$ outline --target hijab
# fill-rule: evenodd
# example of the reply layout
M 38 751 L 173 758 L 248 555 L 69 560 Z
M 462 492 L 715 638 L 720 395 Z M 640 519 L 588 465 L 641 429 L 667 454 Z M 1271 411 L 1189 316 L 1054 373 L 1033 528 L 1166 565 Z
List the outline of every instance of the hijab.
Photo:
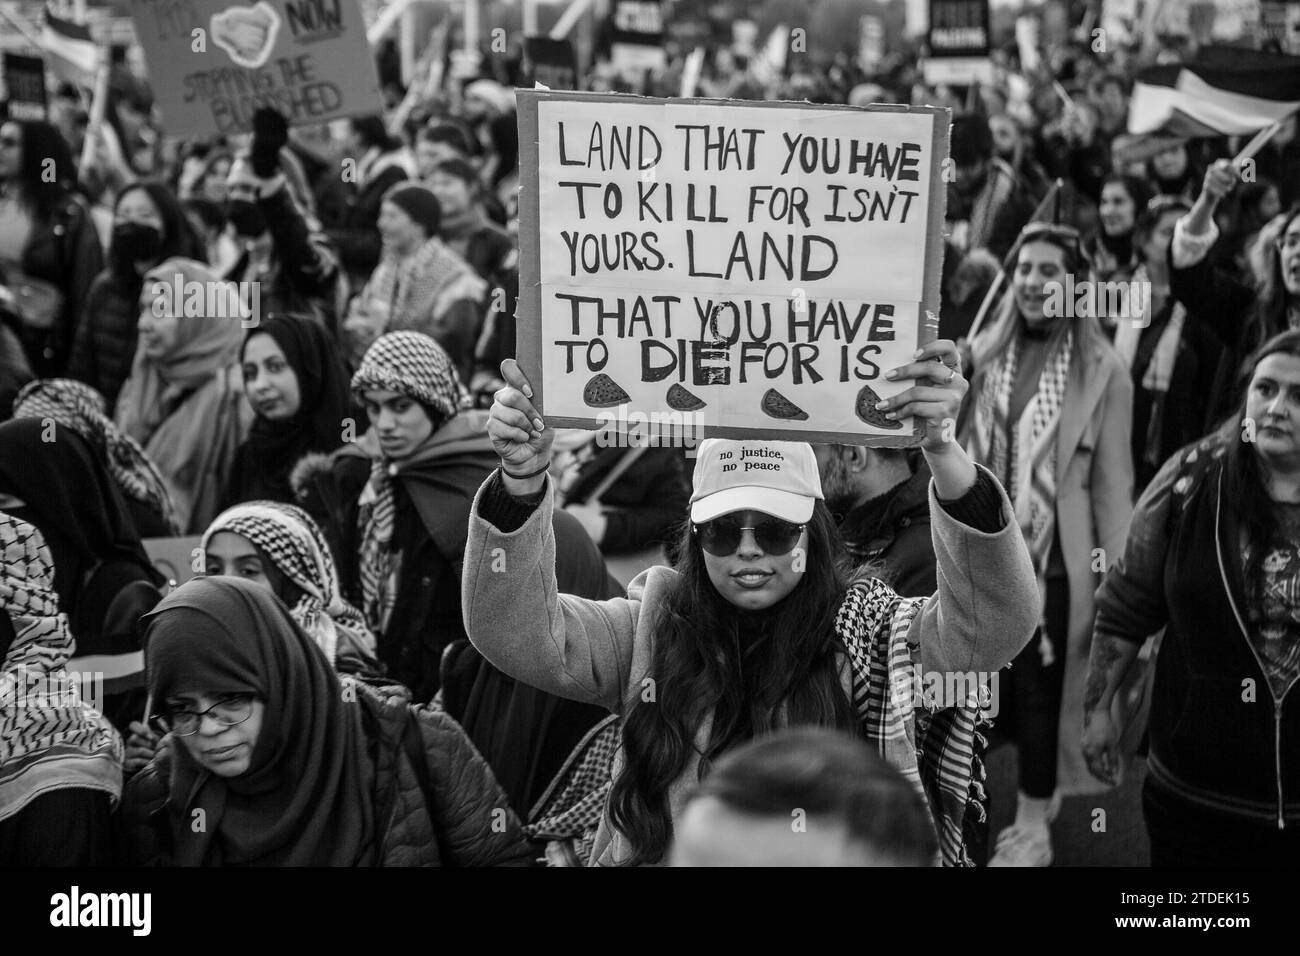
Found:
M 272 421 L 261 416 L 255 418 L 244 448 L 238 481 L 244 497 L 267 498 L 291 502 L 294 497 L 288 479 L 295 464 L 309 452 L 330 452 L 342 444 L 341 433 L 345 417 L 356 418 L 349 393 L 349 380 L 341 359 L 322 325 L 312 318 L 280 314 L 268 319 L 250 331 L 244 342 L 244 349 L 254 335 L 268 335 L 282 351 L 298 382 L 300 402 L 298 410 L 290 420 Z
M 109 473 L 124 496 L 143 505 L 158 516 L 174 535 L 179 532 L 173 505 L 165 483 L 157 468 L 134 439 L 120 431 L 107 416 L 104 398 L 89 385 L 70 379 L 41 379 L 28 384 L 19 392 L 14 404 L 14 417 L 48 419 L 63 427 L 76 431 L 89 441 L 101 454 Z
M 229 366 L 236 358 L 242 334 L 238 299 L 232 284 L 226 317 L 186 314 L 179 315 L 175 344 L 167 355 L 155 358 L 148 355 L 143 341 L 138 345 L 131 372 L 119 398 L 116 413 L 117 424 L 126 434 L 145 444 L 185 397 Z M 222 281 L 214 271 L 194 260 L 172 258 L 146 272 L 145 285 L 156 282 L 170 287 L 180 278 L 188 287 L 191 282 L 199 283 L 206 291 Z
M 339 631 L 346 631 L 354 642 L 373 654 L 375 642 L 360 613 L 343 599 L 334 563 L 323 533 L 308 514 L 296 506 L 270 501 L 252 501 L 230 508 L 217 517 L 203 535 L 201 547 L 206 551 L 213 536 L 224 531 L 243 536 L 256 547 L 286 580 L 294 585 L 301 595 L 290 609 L 291 615 L 323 651 L 331 664 L 335 663 L 339 641 Z
M 200 692 L 248 693 L 263 702 L 265 711 L 247 772 L 231 779 L 211 774 L 194 761 L 183 741 L 175 741 L 170 785 L 170 805 L 175 865 L 355 866 L 377 864 L 378 852 L 372 795 L 373 783 L 357 699 L 345 700 L 342 686 L 324 655 L 277 598 L 263 587 L 232 577 L 199 577 L 185 583 L 146 616 L 146 663 L 151 696 L 160 710 L 172 695 Z M 190 824 L 196 810 L 203 810 L 207 825 L 196 833 Z
M 39 530 L 11 515 L 0 511 L 0 616 L 12 635 L 0 668 L 0 679 L 26 689 L 23 705 L 0 707 L 0 821 L 13 816 L 37 798 L 60 788 L 103 790 L 115 804 L 121 793 L 122 740 L 106 719 L 72 692 L 76 685 L 63 685 L 74 643 L 54 588 L 55 569 L 51 555 Z
M 39 528 L 54 560 L 54 582 L 63 610 L 74 618 L 87 576 L 102 562 L 117 560 L 137 565 L 156 586 L 164 582 L 145 553 L 122 496 L 88 442 L 76 431 L 56 425 L 47 433 L 43 420 L 25 417 L 0 424 L 0 491 L 17 496 L 25 505 L 10 511 Z
M 202 290 L 221 290 L 226 296 L 217 315 L 183 315 L 177 318 L 176 343 L 167 355 L 155 358 L 147 354 L 143 340 L 138 344 L 132 370 L 118 398 L 115 419 L 118 428 L 142 445 L 167 481 L 182 532 L 198 533 L 218 510 L 248 425 L 249 412 L 244 401 L 235 364 L 243 334 L 240 303 L 234 285 L 225 285 L 211 269 L 193 260 L 170 259 L 146 273 L 145 283 L 158 282 L 170 286 L 177 281 L 200 283 Z
M 383 335 L 370 346 L 350 384 L 358 396 L 368 390 L 390 390 L 421 404 L 434 426 L 429 437 L 408 458 L 408 465 L 445 440 L 440 429 L 468 404 L 468 396 L 446 351 L 432 338 L 417 332 L 404 331 Z M 358 518 L 360 537 L 360 575 L 366 620 L 376 633 L 384 633 L 397 595 L 393 581 L 398 567 L 391 549 L 396 517 L 394 481 L 398 469 L 375 448 L 372 457 L 370 479 L 362 493 Z

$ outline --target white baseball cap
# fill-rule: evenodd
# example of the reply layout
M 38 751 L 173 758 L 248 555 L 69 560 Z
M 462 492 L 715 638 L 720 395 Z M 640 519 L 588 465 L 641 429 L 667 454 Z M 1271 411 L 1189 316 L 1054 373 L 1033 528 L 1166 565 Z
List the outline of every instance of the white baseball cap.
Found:
M 699 444 L 693 479 L 690 518 L 693 523 L 703 523 L 733 511 L 754 510 L 797 524 L 804 524 L 811 518 L 816 500 L 823 498 L 818 466 L 811 445 L 802 442 L 708 439 Z

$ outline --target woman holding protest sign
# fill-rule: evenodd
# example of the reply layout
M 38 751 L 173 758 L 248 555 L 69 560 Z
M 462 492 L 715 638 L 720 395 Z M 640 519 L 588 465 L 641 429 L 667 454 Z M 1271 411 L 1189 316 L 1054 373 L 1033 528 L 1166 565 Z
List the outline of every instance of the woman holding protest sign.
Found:
M 1098 610 L 1085 700 L 1084 753 L 1096 777 L 1114 783 L 1119 769 L 1119 728 L 1112 716 L 1112 702 L 1147 635 L 1164 630 L 1156 660 L 1149 721 L 1150 748 L 1143 800 L 1153 866 L 1294 865 L 1300 858 L 1300 711 L 1293 693 L 1300 676 L 1297 594 L 1300 572 L 1300 332 L 1292 330 L 1272 338 L 1251 358 L 1249 386 L 1237 412 L 1212 436 L 1182 449 L 1167 461 L 1138 502 L 1124 553 L 1097 593 Z
M 812 447 L 794 442 L 708 440 L 698 450 L 689 526 L 682 535 L 678 567 L 651 567 L 630 584 L 626 600 L 590 601 L 555 592 L 556 549 L 549 518 L 556 504 L 553 484 L 546 475 L 553 435 L 529 400 L 533 389 L 513 361 L 507 361 L 487 429 L 502 465 L 479 490 L 471 520 L 462 581 L 467 631 L 484 656 L 514 677 L 556 694 L 603 706 L 623 716 L 623 738 L 592 858 L 600 866 L 663 861 L 688 788 L 722 752 L 745 740 L 789 723 L 842 727 L 871 740 L 928 797 L 944 861 L 955 866 L 969 861 L 962 835 L 969 805 L 981 796 L 973 754 L 980 702 L 972 698 L 926 703 L 884 688 L 911 688 L 918 673 L 995 670 L 1011 659 L 1033 631 L 1033 575 L 1023 541 L 1010 520 L 1010 505 L 989 472 L 979 469 L 951 438 L 951 424 L 966 390 L 953 343 L 939 340 L 918 351 L 915 361 L 888 374 L 918 382 L 884 405 L 890 414 L 925 420 L 924 451 L 935 476 L 930 492 L 941 590 L 929 599 L 902 599 L 875 578 L 847 585 L 839 570 L 835 524 L 824 503 Z M 725 471 L 728 458 L 763 465 L 748 471 Z M 542 607 L 550 638 L 538 640 L 534 629 Z
M 975 460 L 987 466 L 1008 491 L 1031 554 L 1040 590 L 1034 605 L 1039 635 L 1017 657 L 1009 675 L 1011 694 L 999 710 L 999 731 L 1010 725 L 1019 755 L 1019 794 L 1015 823 L 1000 834 L 990 865 L 1047 866 L 1052 859 L 1049 825 L 1063 793 L 1096 791 L 1098 784 L 1087 772 L 1078 747 L 1083 683 L 1094 611 L 1093 594 L 1108 561 L 1118 557 L 1130 515 L 1133 480 L 1130 441 L 1132 386 L 1127 370 L 1091 312 L 1079 318 L 1060 292 L 1085 269 L 1077 231 L 1070 227 L 1033 222 L 1021 232 L 1012 285 L 992 326 L 971 343 L 975 372 L 962 438 Z

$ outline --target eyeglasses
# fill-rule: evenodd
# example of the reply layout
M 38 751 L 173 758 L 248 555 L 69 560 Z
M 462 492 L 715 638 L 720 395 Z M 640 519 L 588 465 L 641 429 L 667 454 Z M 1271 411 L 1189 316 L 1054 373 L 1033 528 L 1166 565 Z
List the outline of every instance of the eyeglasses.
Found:
M 752 531 L 756 543 L 765 554 L 776 556 L 785 555 L 796 547 L 806 526 L 772 518 L 759 521 L 753 526 L 743 526 L 736 518 L 722 517 L 705 523 L 694 525 L 693 529 L 704 551 L 716 557 L 726 557 L 736 553 L 740 546 L 744 530 Z
M 251 717 L 254 698 L 251 694 L 228 695 L 204 711 L 182 710 L 170 710 L 164 714 L 153 714 L 150 719 L 160 725 L 161 729 L 177 736 L 189 736 L 197 733 L 200 728 L 204 717 L 210 714 L 221 728 L 238 725 Z

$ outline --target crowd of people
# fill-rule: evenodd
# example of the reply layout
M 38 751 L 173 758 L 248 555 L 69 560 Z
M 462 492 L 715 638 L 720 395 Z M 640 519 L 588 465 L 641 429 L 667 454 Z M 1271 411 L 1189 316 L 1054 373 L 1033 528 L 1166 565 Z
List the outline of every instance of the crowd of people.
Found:
M 182 141 L 164 136 L 141 80 L 118 71 L 91 166 L 77 167 L 87 129 L 73 88 L 52 96 L 49 119 L 0 123 L 0 863 L 35 865 L 1049 865 L 1063 799 L 1113 789 L 1137 759 L 1147 763 L 1141 804 L 1154 866 L 1300 861 L 1300 586 L 1300 143 L 1294 115 L 1261 150 L 1245 182 L 1226 137 L 1137 146 L 1124 133 L 1135 53 L 1066 45 L 1030 69 L 998 50 L 999 82 L 964 92 L 925 86 L 907 61 L 868 75 L 844 59 L 771 77 L 724 49 L 708 50 L 699 96 L 936 104 L 953 110 L 939 337 L 892 375 L 916 382 L 881 410 L 925 423 L 917 449 L 712 439 L 695 448 L 606 446 L 596 433 L 548 427 L 514 358 L 518 262 L 518 143 L 513 90 L 484 75 L 417 104 L 398 130 L 377 114 L 292 132 L 279 112 L 259 109 L 250 135 Z M 1046 303 L 1066 283 L 1135 282 L 1149 290 L 1137 315 L 1063 315 Z M 1018 773 L 1011 825 L 990 834 L 982 760 L 999 745 L 1013 748 Z M 896 693 L 932 673 L 1001 674 L 996 708 L 984 690 L 941 701 Z M 149 554 L 150 542 L 192 539 L 194 579 L 172 588 Z M 631 85 L 595 67 L 588 88 L 676 94 L 683 58 Z M 204 315 L 158 287 L 221 289 Z M 740 480 L 721 463 L 748 452 L 780 463 Z M 98 675 L 93 696 L 72 675 Z

